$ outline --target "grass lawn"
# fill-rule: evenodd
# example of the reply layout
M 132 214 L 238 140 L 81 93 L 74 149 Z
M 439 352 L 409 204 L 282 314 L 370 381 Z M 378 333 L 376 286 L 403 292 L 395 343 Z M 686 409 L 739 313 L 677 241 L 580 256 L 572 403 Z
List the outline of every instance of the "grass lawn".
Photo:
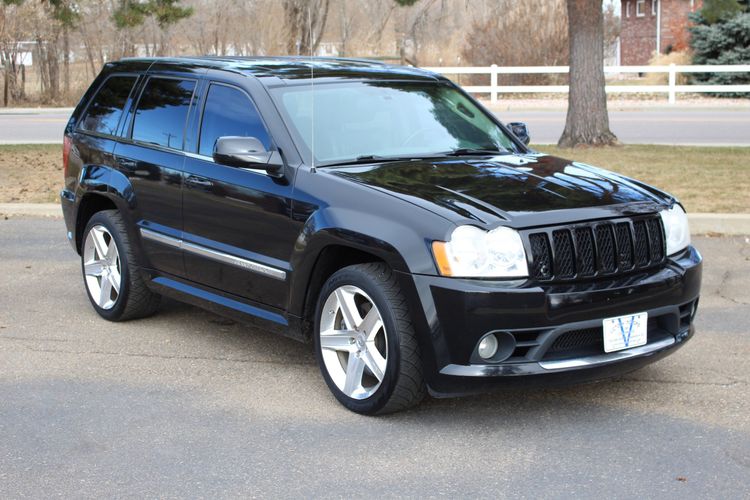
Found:
M 677 196 L 689 212 L 740 213 L 750 213 L 750 147 L 700 147 L 633 145 L 615 147 L 562 149 L 551 146 L 540 146 L 535 149 L 553 155 L 586 163 L 610 170 L 647 183 Z
M 679 197 L 689 212 L 707 212 L 750 213 L 750 147 L 717 147 L 647 146 L 634 145 L 622 147 L 563 150 L 550 146 L 541 146 L 536 149 L 547 153 L 602 167 L 643 181 L 665 190 Z M 61 145 L 0 146 L 0 203 L 13 202 L 57 202 L 62 183 Z

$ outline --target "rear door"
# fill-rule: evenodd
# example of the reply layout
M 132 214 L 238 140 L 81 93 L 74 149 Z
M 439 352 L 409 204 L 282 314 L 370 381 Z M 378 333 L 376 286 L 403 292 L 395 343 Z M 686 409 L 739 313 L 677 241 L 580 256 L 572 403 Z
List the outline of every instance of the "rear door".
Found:
M 285 308 L 290 255 L 299 230 L 291 220 L 291 199 L 292 187 L 287 179 L 276 179 L 268 176 L 263 168 L 257 169 L 235 168 L 214 163 L 212 156 L 214 144 L 219 137 L 228 136 L 256 137 L 269 149 L 274 148 L 274 142 L 249 93 L 244 89 L 226 82 L 212 81 L 208 85 L 202 105 L 202 119 L 198 126 L 198 138 L 195 150 L 187 154 L 185 166 L 185 187 L 183 191 L 184 223 L 184 254 L 187 276 L 194 281 L 263 304 L 279 308 Z
M 186 126 L 198 81 L 197 79 L 173 76 L 149 75 L 143 86 L 128 125 L 127 138 L 115 146 L 114 159 L 118 169 L 127 176 L 132 187 L 132 205 L 141 234 L 145 252 L 153 268 L 162 272 L 184 277 L 184 265 L 179 241 L 182 228 L 182 172 L 184 160 L 184 146 Z

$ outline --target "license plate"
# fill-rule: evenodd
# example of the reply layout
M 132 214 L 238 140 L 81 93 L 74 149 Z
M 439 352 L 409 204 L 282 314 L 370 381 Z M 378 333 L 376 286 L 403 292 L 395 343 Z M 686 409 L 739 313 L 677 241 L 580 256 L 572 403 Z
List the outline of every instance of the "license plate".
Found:
M 604 351 L 608 353 L 647 344 L 647 323 L 648 317 L 646 312 L 632 315 L 603 319 L 603 331 Z

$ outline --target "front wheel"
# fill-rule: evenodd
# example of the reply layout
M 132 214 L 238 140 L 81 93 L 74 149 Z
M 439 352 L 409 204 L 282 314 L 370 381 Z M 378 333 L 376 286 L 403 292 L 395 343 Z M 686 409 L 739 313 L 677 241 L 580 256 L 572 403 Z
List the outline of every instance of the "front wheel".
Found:
M 416 405 L 424 396 L 425 390 L 417 340 L 405 301 L 391 269 L 383 264 L 362 264 L 344 268 L 332 275 L 322 288 L 316 311 L 315 336 L 316 355 L 325 381 L 337 399 L 350 410 L 364 414 L 383 414 L 397 411 Z

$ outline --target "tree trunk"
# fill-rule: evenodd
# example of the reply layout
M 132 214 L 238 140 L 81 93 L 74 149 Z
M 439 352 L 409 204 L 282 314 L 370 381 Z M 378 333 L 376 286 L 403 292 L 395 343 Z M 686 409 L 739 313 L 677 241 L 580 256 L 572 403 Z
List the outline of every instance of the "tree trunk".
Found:
M 602 0 L 568 0 L 567 5 L 569 25 L 570 63 L 570 87 L 568 108 L 565 129 L 558 143 L 558 147 L 573 147 L 583 145 L 603 146 L 618 144 L 617 138 L 610 130 L 607 109 L 603 63 L 603 19 Z
M 302 55 L 310 55 L 316 51 L 324 35 L 327 22 L 330 0 L 284 0 L 285 21 L 287 26 L 287 54 Z
M 67 25 L 63 25 L 63 91 L 66 98 L 70 93 L 70 55 L 69 32 Z
M 26 96 L 25 94 L 26 74 L 25 65 L 21 63 L 20 67 L 21 83 L 19 94 L 19 96 L 21 100 L 25 100 Z
M 286 51 L 288 55 L 295 55 L 300 53 L 297 45 L 301 29 L 302 17 L 301 8 L 295 0 L 285 0 L 283 5 L 285 14 L 285 23 L 287 27 L 287 49 Z M 303 20 L 307 23 L 307 18 Z
M 57 44 L 57 40 L 56 40 L 48 46 L 47 55 L 48 59 L 47 60 L 48 67 L 50 99 L 54 102 L 58 101 L 60 97 L 60 81 L 59 60 L 59 56 L 56 44 Z

